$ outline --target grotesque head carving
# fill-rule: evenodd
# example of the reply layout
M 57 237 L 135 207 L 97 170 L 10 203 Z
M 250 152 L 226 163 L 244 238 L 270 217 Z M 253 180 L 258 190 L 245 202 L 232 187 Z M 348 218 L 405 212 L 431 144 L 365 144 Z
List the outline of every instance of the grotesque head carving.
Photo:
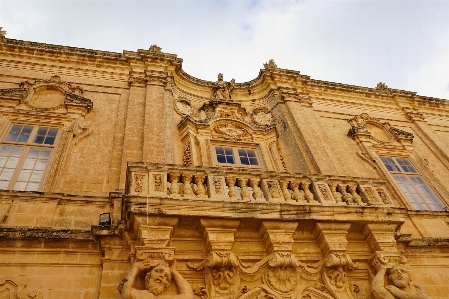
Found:
M 163 264 L 159 264 L 146 274 L 145 279 L 145 289 L 151 293 L 155 295 L 159 295 L 163 293 L 169 286 L 171 282 L 172 277 L 171 276 L 171 269 L 167 266 Z
M 388 278 L 389 283 L 392 284 L 401 289 L 408 287 L 410 285 L 411 279 L 410 275 L 403 265 L 395 265 L 390 271 Z

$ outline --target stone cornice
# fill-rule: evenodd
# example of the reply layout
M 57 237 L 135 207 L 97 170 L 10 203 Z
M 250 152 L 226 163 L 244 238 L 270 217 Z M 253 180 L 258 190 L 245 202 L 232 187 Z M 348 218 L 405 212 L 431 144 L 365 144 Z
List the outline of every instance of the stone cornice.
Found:
M 61 239 L 65 240 L 69 239 L 76 240 L 95 240 L 91 231 L 71 230 L 70 229 L 58 230 L 51 228 L 40 228 L 18 227 L 12 228 L 0 228 L 0 238 L 34 238 L 57 239 Z
M 115 60 L 121 63 L 128 61 L 137 60 L 143 61 L 148 60 L 152 63 L 156 63 L 159 61 L 164 61 L 168 62 L 176 67 L 178 75 L 185 80 L 201 86 L 212 87 L 214 82 L 198 79 L 188 74 L 182 70 L 182 59 L 177 57 L 175 54 L 163 53 L 159 47 L 152 45 L 149 50 L 125 51 L 120 53 L 57 45 L 4 38 L 0 42 L 0 46 L 5 46 L 19 49 L 38 50 L 50 53 L 58 53 L 62 55 L 70 54 L 90 58 L 98 58 L 110 60 Z M 407 98 L 419 105 L 449 105 L 446 100 L 432 97 L 420 96 L 415 92 L 401 90 L 389 88 L 385 85 L 380 87 L 372 88 L 339 83 L 313 79 L 306 75 L 303 75 L 298 71 L 283 69 L 276 67 L 266 67 L 265 69 L 261 69 L 258 76 L 251 81 L 235 84 L 235 89 L 250 89 L 260 84 L 265 80 L 272 80 L 276 81 L 282 77 L 292 79 L 297 82 L 301 82 L 304 88 L 315 88 L 355 93 L 359 94 L 380 96 L 388 98 L 402 97 Z

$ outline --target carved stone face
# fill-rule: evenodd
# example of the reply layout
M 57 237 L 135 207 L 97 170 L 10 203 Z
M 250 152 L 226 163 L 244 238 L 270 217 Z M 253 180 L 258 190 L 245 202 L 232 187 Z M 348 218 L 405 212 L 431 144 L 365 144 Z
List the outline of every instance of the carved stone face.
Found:
M 171 282 L 171 271 L 169 267 L 162 265 L 158 265 L 145 275 L 145 289 L 151 293 L 155 295 L 159 295 L 165 291 L 169 286 Z
M 395 266 L 390 270 L 389 281 L 391 283 L 401 289 L 405 288 L 406 287 L 410 284 L 411 279 L 409 274 L 407 270 L 402 266 Z

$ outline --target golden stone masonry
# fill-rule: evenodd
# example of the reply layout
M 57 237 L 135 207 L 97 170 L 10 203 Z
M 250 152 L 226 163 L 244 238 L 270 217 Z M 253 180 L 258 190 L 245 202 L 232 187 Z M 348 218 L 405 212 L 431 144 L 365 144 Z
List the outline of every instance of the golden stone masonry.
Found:
M 149 49 L 116 53 L 9 39 L 0 33 L 0 299 L 151 299 L 408 299 L 449 299 L 449 102 L 391 88 L 383 82 L 372 88 L 315 80 L 297 71 L 279 68 L 272 59 L 264 64 L 257 77 L 249 82 L 238 83 L 228 74 L 219 74 L 216 82 L 197 79 L 183 71 L 181 59 L 153 44 Z

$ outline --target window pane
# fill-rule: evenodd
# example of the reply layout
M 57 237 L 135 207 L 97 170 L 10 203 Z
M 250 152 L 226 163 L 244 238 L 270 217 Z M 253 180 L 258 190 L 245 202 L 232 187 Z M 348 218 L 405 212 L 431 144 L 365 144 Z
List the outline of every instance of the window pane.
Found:
M 56 137 L 58 130 L 59 129 L 54 128 L 50 128 L 47 134 L 49 136 Z
M 43 127 L 39 127 L 37 134 L 34 140 L 34 143 L 38 144 L 42 144 L 53 145 L 55 140 L 55 136 L 57 135 L 58 129 L 54 128 Z
M 241 164 L 248 165 L 258 165 L 258 162 L 256 156 L 255 150 L 249 149 L 239 149 L 238 151 L 240 159 Z
M 30 148 L 21 170 L 19 174 L 16 182 L 14 185 L 14 190 L 30 191 L 34 191 L 38 190 L 39 185 L 42 179 L 43 175 L 48 159 L 51 150 L 48 149 Z
M 9 133 L 6 138 L 6 141 L 17 142 L 27 142 L 33 128 L 33 126 L 15 125 L 13 125 Z
M 251 165 L 259 165 L 257 159 L 258 158 L 250 158 L 249 160 Z
M 217 160 L 219 163 L 236 164 L 235 163 L 233 155 L 233 151 L 232 148 L 218 147 L 215 148 L 216 152 Z
M 426 210 L 428 209 L 425 205 L 422 199 L 413 187 L 413 186 L 406 176 L 402 175 L 394 175 L 393 177 L 398 185 L 404 193 L 409 200 L 412 205 L 417 209 L 422 210 Z
M 388 171 L 393 172 L 401 172 L 400 168 L 399 167 L 395 162 L 393 158 L 387 157 L 381 157 L 381 160 L 387 169 Z
M 249 159 L 247 158 L 240 157 L 241 164 L 248 165 L 250 165 Z
M 408 160 L 409 159 L 401 158 L 396 158 L 396 160 L 403 170 L 404 172 L 417 173 L 417 172 Z

